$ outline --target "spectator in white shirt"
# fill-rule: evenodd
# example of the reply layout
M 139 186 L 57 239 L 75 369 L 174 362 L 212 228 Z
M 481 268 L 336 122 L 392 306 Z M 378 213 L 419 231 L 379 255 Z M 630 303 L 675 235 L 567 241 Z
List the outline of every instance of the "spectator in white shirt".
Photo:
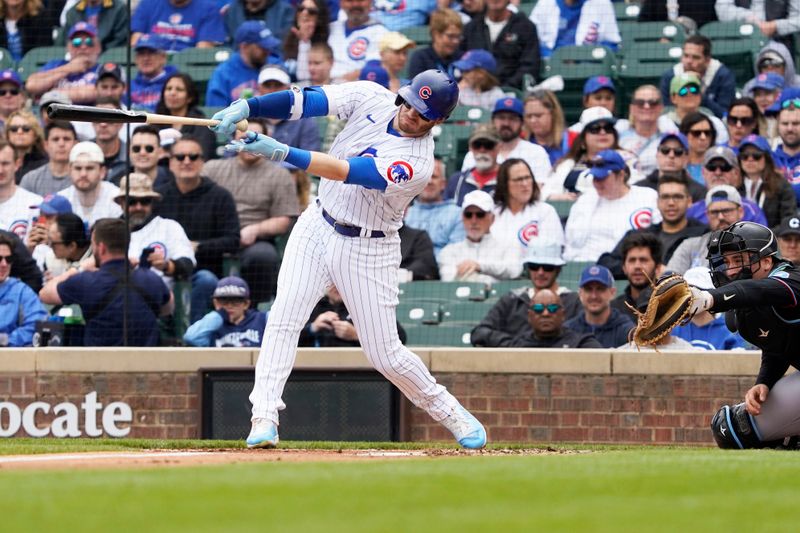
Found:
M 26 190 L 16 185 L 15 173 L 20 164 L 13 147 L 0 138 L 0 230 L 5 230 L 15 234 L 24 242 L 27 234 L 33 223 L 33 211 L 30 206 L 37 206 L 42 203 L 42 197 Z
M 119 218 L 122 214 L 122 209 L 113 201 L 120 189 L 109 182 L 105 181 L 106 171 L 104 154 L 99 146 L 95 142 L 85 141 L 75 145 L 70 152 L 70 179 L 73 185 L 57 193 L 69 200 L 73 208 L 73 212 L 79 216 L 91 227 L 99 218 Z

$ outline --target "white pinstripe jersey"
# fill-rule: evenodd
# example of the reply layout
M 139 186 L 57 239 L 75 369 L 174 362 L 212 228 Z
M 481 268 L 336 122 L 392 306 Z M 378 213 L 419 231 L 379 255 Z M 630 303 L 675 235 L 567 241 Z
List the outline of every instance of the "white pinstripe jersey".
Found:
M 396 94 L 368 80 L 323 87 L 329 103 L 329 113 L 347 120 L 347 124 L 335 139 L 330 149 L 330 155 L 342 159 L 363 156 L 374 156 L 378 171 L 388 183 L 384 191 L 376 190 L 332 180 L 322 179 L 319 191 L 319 196 L 322 206 L 339 222 L 368 229 L 389 232 L 398 230 L 401 226 L 405 209 L 422 190 L 432 175 L 434 142 L 430 133 L 418 138 L 403 137 L 387 132 L 389 126 L 399 109 L 395 105 Z

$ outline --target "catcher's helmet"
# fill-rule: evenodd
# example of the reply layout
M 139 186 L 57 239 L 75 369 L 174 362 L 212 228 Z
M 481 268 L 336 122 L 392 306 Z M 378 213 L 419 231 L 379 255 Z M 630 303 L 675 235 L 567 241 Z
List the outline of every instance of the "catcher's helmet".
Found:
M 719 287 L 734 280 L 752 278 L 751 266 L 758 263 L 761 258 L 778 255 L 777 242 L 773 233 L 769 228 L 754 222 L 742 221 L 733 224 L 729 228 L 712 233 L 708 245 L 708 259 L 713 283 L 715 287 Z M 747 254 L 742 260 L 738 274 L 732 278 L 726 274 L 728 267 L 724 259 L 724 255 L 738 252 Z
M 459 95 L 459 89 L 456 81 L 443 71 L 434 69 L 429 69 L 418 74 L 412 79 L 411 83 L 400 88 L 398 92 L 398 105 L 405 101 L 423 117 L 432 121 L 448 117 L 458 103 Z

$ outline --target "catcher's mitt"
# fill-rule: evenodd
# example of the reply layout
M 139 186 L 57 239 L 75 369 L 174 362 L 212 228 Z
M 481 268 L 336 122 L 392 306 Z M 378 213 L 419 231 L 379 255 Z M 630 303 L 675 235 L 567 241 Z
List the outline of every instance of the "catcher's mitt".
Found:
M 689 314 L 693 301 L 693 297 L 690 287 L 681 275 L 672 274 L 658 279 L 654 285 L 651 281 L 652 292 L 645 311 L 641 312 L 628 304 L 638 318 L 636 326 L 629 335 L 629 340 L 636 344 L 637 348 L 641 346 L 654 345 L 664 337 L 668 335 L 673 328 L 689 319 Z

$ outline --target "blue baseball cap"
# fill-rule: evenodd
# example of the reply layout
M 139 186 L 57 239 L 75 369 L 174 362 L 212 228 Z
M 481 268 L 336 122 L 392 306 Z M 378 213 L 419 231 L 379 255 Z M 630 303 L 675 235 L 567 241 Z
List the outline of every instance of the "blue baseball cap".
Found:
M 600 151 L 595 157 L 590 160 L 591 169 L 589 173 L 594 179 L 605 180 L 612 171 L 618 171 L 623 170 L 627 166 L 623 158 L 617 151 L 610 149 Z
M 615 93 L 617 92 L 612 80 L 608 77 L 603 75 L 599 76 L 594 76 L 588 79 L 585 83 L 583 91 L 584 96 L 594 93 L 602 89 L 608 89 Z
M 389 75 L 387 70 L 382 67 L 380 61 L 368 61 L 359 73 L 359 80 L 372 81 L 388 89 L 389 87 Z
M 524 107 L 523 103 L 520 99 L 513 97 L 504 97 L 496 101 L 492 114 L 506 111 L 514 113 L 522 117 L 524 116 Z
M 784 84 L 784 77 L 776 73 L 771 72 L 767 73 L 762 73 L 755 77 L 752 89 L 762 89 L 772 91 L 783 88 Z
M 37 207 L 40 209 L 40 213 L 44 215 L 56 215 L 68 213 L 72 213 L 73 211 L 71 203 L 67 198 L 56 194 L 48 194 L 43 199 L 42 203 L 37 206 L 30 206 L 33 207 Z
M 97 37 L 98 33 L 97 29 L 94 25 L 84 21 L 79 21 L 70 28 L 68 35 L 70 39 L 75 35 L 79 33 L 85 33 L 93 37 Z
M 661 146 L 666 140 L 673 139 L 677 140 L 682 146 L 685 150 L 689 151 L 689 146 L 687 137 L 683 134 L 677 131 L 669 132 L 662 134 L 659 140 L 659 146 Z
M 609 269 L 601 265 L 594 265 L 587 267 L 582 271 L 579 284 L 579 287 L 583 287 L 590 282 L 598 282 L 608 288 L 614 287 L 614 281 L 613 276 Z
M 492 74 L 495 74 L 497 65 L 495 58 L 489 51 L 481 49 L 472 49 L 464 53 L 461 58 L 453 63 L 454 67 L 464 72 L 472 70 L 476 68 L 481 68 Z
M 139 51 L 144 49 L 148 49 L 156 51 L 164 51 L 170 48 L 170 46 L 161 36 L 150 34 L 143 34 L 137 41 L 134 47 L 134 51 Z
M 242 23 L 237 29 L 234 38 L 236 47 L 242 44 L 257 44 L 262 48 L 266 50 L 272 50 L 281 46 L 281 41 L 276 38 L 263 20 L 252 20 Z
M 770 115 L 777 114 L 781 111 L 783 102 L 795 99 L 800 97 L 800 87 L 789 87 L 782 90 L 780 97 L 769 107 L 765 110 L 764 115 Z
M 21 88 L 23 84 L 21 78 L 15 70 L 11 69 L 8 69 L 0 71 L 0 83 L 5 82 L 10 82 L 15 84 Z
M 250 299 L 250 292 L 248 284 L 241 278 L 234 276 L 230 276 L 221 279 L 217 284 L 212 297 L 215 298 L 237 298 Z
M 765 138 L 755 134 L 750 134 L 743 139 L 740 143 L 739 150 L 739 154 L 745 146 L 750 145 L 755 147 L 760 151 L 771 155 L 771 149 L 769 143 Z

